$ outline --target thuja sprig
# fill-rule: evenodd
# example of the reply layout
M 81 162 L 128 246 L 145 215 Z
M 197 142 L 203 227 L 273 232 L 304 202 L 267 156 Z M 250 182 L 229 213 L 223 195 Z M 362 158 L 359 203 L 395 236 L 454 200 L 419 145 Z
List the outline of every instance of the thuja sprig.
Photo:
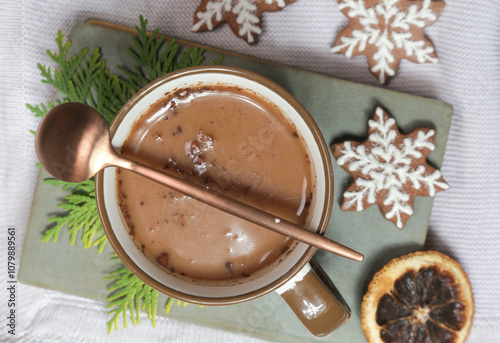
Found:
M 81 239 L 85 250 L 93 246 L 97 246 L 99 253 L 103 251 L 107 241 L 105 234 L 101 225 L 96 205 L 95 196 L 94 178 L 83 182 L 75 184 L 64 182 L 53 178 L 45 180 L 45 183 L 55 186 L 61 186 L 63 190 L 72 190 L 70 194 L 65 196 L 65 201 L 57 205 L 66 215 L 49 217 L 47 222 L 56 224 L 46 229 L 41 240 L 47 242 L 52 241 L 57 242 L 60 232 L 63 227 L 67 226 L 69 230 L 68 233 L 70 237 L 70 245 L 74 245 L 76 241 L 79 231 L 82 230 Z
M 158 292 L 143 282 L 122 264 L 119 268 L 109 274 L 106 279 L 114 281 L 107 289 L 109 293 L 107 306 L 108 312 L 112 317 L 107 323 L 108 333 L 114 329 L 118 329 L 120 316 L 122 319 L 124 327 L 128 327 L 127 313 L 133 325 L 135 325 L 140 322 L 140 310 L 145 309 L 147 316 L 151 321 L 153 328 L 156 323 L 156 316 L 158 300 Z M 116 254 L 111 260 L 118 260 Z
M 113 117 L 108 109 L 110 105 L 104 106 L 108 99 L 112 98 L 125 103 L 128 97 L 117 97 L 116 93 L 132 94 L 122 82 L 107 70 L 98 48 L 94 49 L 91 55 L 87 47 L 76 54 L 68 57 L 68 51 L 71 45 L 70 40 L 66 41 L 64 36 L 60 30 L 55 40 L 58 48 L 55 53 L 47 49 L 47 54 L 58 66 L 54 69 L 38 64 L 43 83 L 51 85 L 61 93 L 61 99 L 54 104 L 50 102 L 34 106 L 27 104 L 28 108 L 38 117 L 42 117 L 56 105 L 65 102 L 86 102 L 106 115 L 104 117 L 110 122 Z M 97 245 L 99 253 L 103 251 L 107 241 L 98 214 L 95 198 L 94 180 L 92 179 L 79 184 L 69 183 L 53 179 L 46 179 L 46 183 L 62 187 L 63 190 L 72 192 L 65 197 L 65 201 L 57 205 L 63 212 L 47 218 L 51 226 L 43 233 L 42 242 L 58 241 L 60 230 L 67 226 L 71 245 L 75 244 L 78 235 L 81 231 L 81 240 L 85 249 Z M 103 87 L 102 84 L 109 84 L 109 87 Z
M 98 48 L 89 55 L 89 49 L 85 48 L 71 57 L 66 56 L 71 45 L 69 40 L 65 42 L 63 33 L 59 31 L 56 40 L 58 52 L 47 51 L 48 56 L 58 65 L 52 72 L 51 68 L 38 64 L 43 83 L 51 85 L 62 94 L 61 99 L 54 104 L 50 102 L 34 106 L 26 104 L 36 117 L 42 117 L 57 104 L 65 102 L 86 102 L 98 111 L 110 123 L 118 111 L 134 93 L 151 81 L 172 71 L 202 64 L 204 60 L 204 49 L 193 48 L 180 53 L 178 44 L 173 40 L 165 46 L 164 37 L 158 35 L 158 29 L 148 35 L 147 21 L 140 15 L 140 27 L 136 27 L 138 36 L 133 38 L 136 50 L 130 48 L 129 52 L 137 64 L 132 70 L 119 66 L 125 77 L 120 77 L 109 72 Z M 57 205 L 63 212 L 47 219 L 51 226 L 43 233 L 42 242 L 57 241 L 62 228 L 67 226 L 71 245 L 75 243 L 78 235 L 81 230 L 81 240 L 85 249 L 95 245 L 101 253 L 106 245 L 107 240 L 99 219 L 95 198 L 95 185 L 93 179 L 80 183 L 68 183 L 54 179 L 48 179 L 44 182 L 71 192 L 65 197 L 65 201 Z M 108 290 L 110 294 L 108 298 L 108 313 L 113 317 L 107 322 L 108 332 L 118 327 L 119 319 L 123 318 L 124 326 L 127 326 L 127 314 L 134 325 L 140 321 L 139 312 L 143 308 L 155 326 L 158 292 L 145 284 L 133 274 L 123 264 L 106 278 L 113 281 Z M 174 300 L 170 297 L 166 304 L 165 312 L 169 312 Z M 222 57 L 211 64 L 221 64 Z
M 84 48 L 79 53 L 67 58 L 67 52 L 71 45 L 70 41 L 64 42 L 64 35 L 59 30 L 56 40 L 58 47 L 58 52 L 47 51 L 48 56 L 59 66 L 53 71 L 48 67 L 38 64 L 39 69 L 42 77 L 42 82 L 51 85 L 64 94 L 68 101 L 77 102 L 85 102 L 92 97 L 91 91 L 93 82 L 105 69 L 105 61 L 101 59 L 101 55 L 98 48 L 94 48 L 92 54 L 89 55 L 89 48 Z
M 109 70 L 105 69 L 94 79 L 94 88 L 98 91 L 95 101 L 92 97 L 89 102 L 91 106 L 95 108 L 105 119 L 110 124 L 120 109 L 136 91 L 127 86 L 122 78 L 109 72 Z
M 131 38 L 136 49 L 127 49 L 130 55 L 137 64 L 131 69 L 118 65 L 118 69 L 123 72 L 126 77 L 125 84 L 131 89 L 137 91 L 150 82 L 173 71 L 202 64 L 204 60 L 204 49 L 198 48 L 189 48 L 182 52 L 174 38 L 165 47 L 165 37 L 158 34 L 159 30 L 157 29 L 152 32 L 147 31 L 147 20 L 140 16 L 140 25 L 135 27 L 138 35 Z M 214 64 L 218 64 L 222 63 L 222 55 L 218 60 L 210 63 Z
M 107 323 L 108 333 L 119 328 L 119 322 L 121 317 L 124 327 L 128 327 L 128 321 L 130 320 L 134 326 L 140 323 L 140 311 L 145 310 L 147 316 L 151 321 L 153 327 L 155 327 L 159 292 L 144 283 L 124 265 L 120 262 L 120 267 L 110 273 L 105 279 L 113 281 L 107 289 L 110 293 L 107 299 L 109 304 L 105 307 L 108 309 L 108 314 L 112 316 Z M 165 306 L 164 313 L 169 313 L 175 302 L 177 302 L 177 306 L 187 307 L 187 303 L 168 297 Z M 111 259 L 119 262 L 119 258 L 115 254 Z M 201 304 L 199 307 L 204 308 Z

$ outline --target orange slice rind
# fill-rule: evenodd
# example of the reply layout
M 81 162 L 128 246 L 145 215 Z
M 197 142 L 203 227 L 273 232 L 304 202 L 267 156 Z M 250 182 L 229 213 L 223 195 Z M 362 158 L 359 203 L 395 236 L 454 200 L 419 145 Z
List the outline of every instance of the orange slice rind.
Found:
M 369 343 L 388 342 L 408 343 L 417 342 L 428 343 L 439 342 L 454 343 L 465 342 L 471 327 L 474 311 L 473 294 L 468 276 L 458 262 L 445 255 L 435 251 L 423 251 L 409 254 L 392 260 L 379 271 L 374 276 L 363 299 L 361 311 L 361 317 L 362 327 Z

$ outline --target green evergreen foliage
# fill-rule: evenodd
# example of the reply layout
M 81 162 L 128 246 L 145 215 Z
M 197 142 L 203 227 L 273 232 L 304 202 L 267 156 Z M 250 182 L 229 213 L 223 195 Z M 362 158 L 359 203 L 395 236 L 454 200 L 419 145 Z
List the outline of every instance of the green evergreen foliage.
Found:
M 112 317 L 107 323 L 108 333 L 113 329 L 117 330 L 119 325 L 119 320 L 122 316 L 123 324 L 126 328 L 128 326 L 127 313 L 133 325 L 140 323 L 140 310 L 145 309 L 148 318 L 150 319 L 154 328 L 156 321 L 156 315 L 158 300 L 158 292 L 144 283 L 132 273 L 129 269 L 122 265 L 116 270 L 110 273 L 106 279 L 113 280 L 112 285 L 107 289 L 110 293 L 107 306 L 108 312 Z M 116 255 L 111 259 L 118 260 Z
M 65 182 L 55 179 L 48 179 L 44 182 L 56 186 L 61 186 L 63 190 L 71 190 L 71 194 L 65 196 L 65 201 L 57 205 L 64 211 L 64 215 L 51 217 L 47 218 L 49 223 L 56 223 L 45 231 L 41 241 L 45 242 L 52 241 L 56 242 L 59 236 L 60 230 L 67 225 L 69 229 L 70 242 L 71 246 L 75 244 L 79 231 L 82 230 L 81 240 L 85 249 L 94 246 L 98 246 L 98 252 L 102 252 L 106 244 L 107 240 L 99 218 L 95 197 L 94 178 L 80 183 L 74 184 Z
M 191 48 L 182 52 L 174 39 L 165 45 L 165 40 L 156 30 L 149 34 L 147 30 L 147 20 L 140 16 L 140 27 L 136 27 L 137 33 L 132 39 L 136 49 L 129 49 L 129 53 L 137 64 L 132 70 L 118 66 L 124 75 L 120 76 L 110 73 L 98 47 L 94 48 L 90 55 L 88 47 L 71 56 L 67 57 L 71 42 L 59 31 L 55 40 L 58 48 L 57 52 L 47 51 L 48 56 L 58 65 L 54 70 L 38 63 L 43 83 L 51 85 L 62 95 L 58 102 L 35 105 L 26 105 L 36 117 L 43 117 L 52 107 L 65 102 L 80 102 L 87 103 L 101 113 L 109 124 L 114 117 L 131 96 L 151 81 L 173 71 L 202 64 L 204 60 L 204 49 Z M 81 183 L 69 183 L 54 179 L 48 179 L 44 182 L 70 192 L 58 206 L 63 212 L 48 218 L 50 226 L 44 231 L 42 242 L 57 241 L 62 229 L 67 227 L 71 245 L 74 245 L 79 235 L 84 247 L 96 246 L 99 253 L 103 251 L 107 241 L 98 214 L 95 198 L 94 178 Z M 107 322 L 108 332 L 118 328 L 119 319 L 123 318 L 124 327 L 127 327 L 127 315 L 134 325 L 140 322 L 139 311 L 144 308 L 154 327 L 158 298 L 158 292 L 145 284 L 122 264 L 118 269 L 110 273 L 107 278 L 114 281 L 108 289 L 109 293 L 107 311 L 113 317 Z M 172 305 L 172 301 L 167 301 L 168 309 Z M 221 64 L 222 57 L 215 63 Z
M 48 56 L 57 64 L 58 68 L 53 71 L 45 66 L 37 64 L 42 76 L 42 82 L 51 85 L 66 96 L 66 101 L 79 102 L 86 102 L 92 98 L 91 92 L 95 79 L 102 73 L 105 68 L 105 61 L 101 59 L 99 48 L 94 48 L 93 53 L 88 56 L 89 48 L 82 49 L 79 53 L 67 58 L 67 52 L 71 45 L 70 41 L 64 42 L 64 35 L 59 30 L 56 40 L 59 51 L 54 53 L 47 49 Z
M 174 38 L 165 47 L 165 37 L 158 34 L 159 30 L 157 29 L 150 33 L 147 29 L 147 20 L 140 16 L 140 26 L 135 27 L 138 35 L 131 38 L 136 49 L 128 49 L 129 54 L 135 60 L 136 64 L 132 70 L 122 66 L 117 67 L 126 77 L 123 83 L 132 90 L 137 91 L 152 81 L 173 71 L 202 64 L 204 60 L 204 50 L 197 48 L 189 48 L 182 52 Z M 222 61 L 222 55 L 217 62 L 211 62 L 219 65 Z
M 66 102 L 79 102 L 88 103 L 102 114 L 109 124 L 117 112 L 134 92 L 126 87 L 118 76 L 111 74 L 107 68 L 98 48 L 93 49 L 93 53 L 89 56 L 89 49 L 85 48 L 75 55 L 68 57 L 68 50 L 71 45 L 70 41 L 66 41 L 64 36 L 60 30 L 55 40 L 59 51 L 53 52 L 47 49 L 47 54 L 58 66 L 54 69 L 38 64 L 43 83 L 51 85 L 62 94 L 61 99 L 55 103 L 40 104 L 35 106 L 27 104 L 28 108 L 38 117 L 43 117 L 53 106 Z M 99 253 L 103 250 L 107 240 L 99 219 L 95 199 L 93 178 L 80 184 L 73 184 L 51 179 L 45 181 L 55 186 L 62 186 L 64 190 L 71 190 L 71 194 L 65 197 L 65 202 L 57 205 L 64 211 L 48 219 L 48 223 L 54 223 L 44 233 L 42 241 L 47 242 L 51 240 L 56 242 L 59 236 L 60 230 L 67 226 L 69 228 L 70 244 L 73 246 L 80 230 L 82 230 L 81 240 L 85 248 L 97 245 Z

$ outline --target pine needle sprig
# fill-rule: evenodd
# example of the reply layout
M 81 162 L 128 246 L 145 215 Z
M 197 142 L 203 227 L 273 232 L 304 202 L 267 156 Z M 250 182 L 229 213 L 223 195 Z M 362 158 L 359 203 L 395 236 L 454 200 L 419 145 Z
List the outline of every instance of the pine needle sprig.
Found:
M 113 329 L 117 330 L 119 325 L 119 319 L 122 318 L 124 327 L 128 327 L 128 322 L 127 317 L 129 317 L 133 325 L 140 323 L 140 310 L 145 308 L 148 319 L 151 319 L 153 328 L 156 323 L 156 316 L 158 301 L 158 291 L 145 284 L 126 267 L 123 265 L 112 272 L 104 279 L 113 280 L 113 283 L 107 289 L 109 293 L 107 306 L 108 312 L 112 317 L 107 323 L 108 333 Z M 116 254 L 111 260 L 118 260 Z

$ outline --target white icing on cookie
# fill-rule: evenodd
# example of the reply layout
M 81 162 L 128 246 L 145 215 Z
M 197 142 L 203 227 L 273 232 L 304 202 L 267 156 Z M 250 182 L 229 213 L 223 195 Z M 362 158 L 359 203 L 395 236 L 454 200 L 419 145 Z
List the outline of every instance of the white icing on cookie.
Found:
M 192 31 L 197 31 L 205 24 L 208 30 L 213 30 L 214 26 L 214 22 L 221 22 L 224 18 L 226 13 L 230 12 L 236 15 L 236 22 L 239 28 L 238 31 L 239 36 L 245 39 L 251 44 L 255 41 L 254 36 L 259 34 L 263 31 L 259 25 L 261 18 L 256 15 L 258 8 L 256 3 L 263 1 L 261 0 L 211 0 L 207 2 L 206 11 L 199 11 L 195 14 L 198 20 L 192 27 Z M 287 5 L 285 0 L 266 0 L 263 2 L 267 5 L 277 5 L 280 9 Z
M 415 32 L 421 32 L 424 28 L 437 20 L 439 14 L 432 10 L 431 0 L 410 1 L 411 5 L 401 6 L 407 0 L 380 0 L 374 7 L 366 8 L 364 0 L 339 0 L 338 6 L 340 10 L 348 9 L 347 16 L 362 26 L 361 30 L 352 30 L 351 36 L 342 36 L 339 44 L 333 47 L 330 51 L 343 53 L 348 57 L 352 57 L 355 49 L 359 52 L 364 52 L 369 45 L 376 50 L 372 57 L 374 61 L 370 67 L 372 72 L 378 75 L 380 84 L 384 84 L 397 71 L 390 66 L 395 60 L 395 50 L 404 51 L 407 57 L 414 56 L 419 63 L 436 63 L 437 59 L 434 53 L 434 47 L 425 39 L 415 39 Z
M 403 190 L 405 186 L 411 185 L 412 189 L 419 190 L 419 195 L 434 196 L 437 191 L 450 188 L 442 178 L 440 171 L 431 167 L 426 168 L 422 163 L 415 165 L 415 160 L 422 160 L 424 151 L 428 153 L 436 148 L 434 144 L 435 129 L 418 130 L 415 136 L 407 136 L 396 144 L 396 139 L 401 137 L 394 119 L 389 116 L 381 107 L 377 107 L 373 119 L 368 122 L 369 129 L 368 144 L 361 144 L 354 147 L 349 140 L 344 142 L 337 160 L 338 164 L 348 171 L 353 172 L 360 172 L 363 176 L 355 178 L 355 184 L 350 191 L 345 191 L 343 208 L 354 208 L 357 212 L 365 209 L 365 202 L 369 205 L 375 204 L 380 193 L 386 194 L 382 204 L 388 209 L 384 214 L 385 218 L 395 221 L 396 226 L 401 229 L 403 225 L 402 215 L 412 216 L 413 209 L 409 202 L 412 196 Z
M 205 13 L 200 11 L 196 13 L 196 17 L 200 20 L 192 26 L 192 31 L 197 31 L 204 25 L 206 25 L 208 30 L 213 30 L 213 19 L 217 22 L 221 21 L 223 18 L 223 14 L 231 10 L 232 0 L 218 0 L 214 1 L 209 1 L 207 4 Z
M 254 39 L 252 33 L 259 34 L 262 32 L 261 28 L 257 25 L 260 21 L 258 17 L 254 14 L 258 7 L 255 5 L 253 0 L 241 0 L 233 7 L 232 12 L 237 15 L 236 22 L 240 25 L 239 34 L 242 38 L 246 36 L 247 41 L 250 43 L 254 42 Z

